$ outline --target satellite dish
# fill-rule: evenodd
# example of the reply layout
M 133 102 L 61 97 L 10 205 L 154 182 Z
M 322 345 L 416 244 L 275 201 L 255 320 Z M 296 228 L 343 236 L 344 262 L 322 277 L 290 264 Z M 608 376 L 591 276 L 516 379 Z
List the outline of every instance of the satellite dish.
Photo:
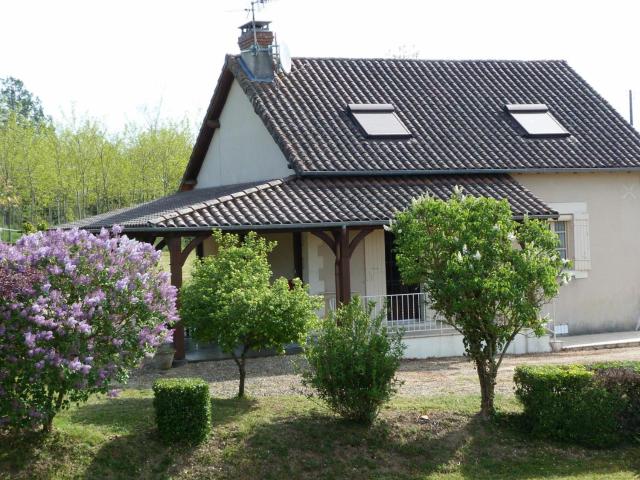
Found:
M 290 74 L 292 66 L 292 62 L 289 50 L 286 44 L 282 43 L 279 47 L 278 61 L 280 70 L 285 74 Z

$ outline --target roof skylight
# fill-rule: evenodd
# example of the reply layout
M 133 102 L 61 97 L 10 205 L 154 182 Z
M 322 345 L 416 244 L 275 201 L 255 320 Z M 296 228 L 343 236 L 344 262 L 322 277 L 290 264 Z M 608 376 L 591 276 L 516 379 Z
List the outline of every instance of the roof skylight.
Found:
M 369 138 L 404 138 L 411 137 L 411 134 L 402 122 L 395 112 L 394 106 L 389 104 L 349 104 L 348 107 L 358 124 Z
M 504 107 L 525 131 L 527 136 L 532 137 L 558 137 L 569 136 L 570 134 L 553 116 L 549 111 L 549 108 L 544 104 L 509 104 Z

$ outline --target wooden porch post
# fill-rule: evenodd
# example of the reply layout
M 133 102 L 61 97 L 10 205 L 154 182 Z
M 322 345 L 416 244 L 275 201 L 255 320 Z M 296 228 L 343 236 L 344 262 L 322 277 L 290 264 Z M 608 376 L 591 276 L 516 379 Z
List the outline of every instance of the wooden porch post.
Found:
M 182 286 L 182 269 L 184 262 L 181 250 L 181 236 L 172 236 L 167 238 L 167 244 L 170 256 L 170 264 L 171 284 L 178 289 L 178 293 Z M 184 327 L 181 320 L 175 325 L 173 337 L 174 348 L 176 349 L 175 360 L 185 360 L 185 342 Z M 179 309 L 179 298 L 176 305 Z
M 335 255 L 336 300 L 338 304 L 348 303 L 351 297 L 350 274 L 350 262 L 352 254 L 357 246 L 374 228 L 372 227 L 363 227 L 353 239 L 349 242 L 349 231 L 345 225 L 339 230 L 332 231 L 332 237 L 323 231 L 312 231 L 311 233 L 324 241 L 329 247 Z
M 179 291 L 182 286 L 183 274 L 183 266 L 190 253 L 196 248 L 201 245 L 203 241 L 211 235 L 210 233 L 196 235 L 182 250 L 181 241 L 182 235 L 178 234 L 165 237 L 166 244 L 168 248 L 170 256 L 170 264 L 171 284 L 176 287 Z M 185 332 L 183 323 L 180 320 L 175 326 L 173 338 L 173 342 L 176 350 L 175 357 L 176 360 L 185 360 Z M 179 298 L 176 305 L 179 309 Z
M 349 303 L 351 297 L 350 272 L 350 261 L 352 252 L 349 248 L 349 235 L 346 226 L 343 226 L 339 232 L 338 236 L 339 242 L 338 241 L 339 259 L 338 263 L 339 269 L 339 289 L 337 285 L 337 292 L 339 291 L 339 304 Z

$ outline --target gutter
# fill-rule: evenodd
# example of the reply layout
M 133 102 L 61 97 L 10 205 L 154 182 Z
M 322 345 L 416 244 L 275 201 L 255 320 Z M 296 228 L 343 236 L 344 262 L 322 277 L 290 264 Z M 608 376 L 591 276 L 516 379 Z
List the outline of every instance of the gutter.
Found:
M 249 230 L 262 231 L 267 231 L 298 230 L 303 231 L 316 229 L 321 230 L 352 227 L 381 226 L 389 225 L 390 220 L 375 220 L 371 221 L 329 222 L 299 223 L 295 224 L 249 225 L 235 225 L 213 226 L 185 227 L 145 227 L 123 226 L 123 232 L 150 233 L 164 233 L 209 232 L 213 230 L 232 231 L 245 231 Z M 559 217 L 557 213 L 551 214 L 536 214 L 528 215 L 529 218 L 538 219 L 551 219 Z M 111 225 L 89 228 L 77 227 L 92 232 L 111 227 Z M 525 215 L 513 215 L 514 220 L 522 220 Z
M 489 175 L 502 174 L 506 175 L 511 174 L 528 174 L 551 173 L 611 173 L 640 172 L 640 167 L 609 167 L 605 168 L 577 168 L 573 169 L 561 168 L 516 169 L 459 169 L 437 170 L 402 170 L 398 171 L 386 170 L 341 171 L 314 171 L 300 172 L 299 175 L 305 177 L 339 177 L 382 176 L 388 177 L 399 176 L 410 176 L 423 175 L 427 176 L 446 175 L 473 175 L 484 174 Z

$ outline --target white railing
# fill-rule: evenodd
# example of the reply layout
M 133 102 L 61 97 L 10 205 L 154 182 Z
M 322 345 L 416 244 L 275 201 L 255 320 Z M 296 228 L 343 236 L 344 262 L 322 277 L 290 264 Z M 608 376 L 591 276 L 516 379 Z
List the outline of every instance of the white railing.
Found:
M 432 334 L 450 332 L 453 330 L 451 326 L 443 322 L 433 310 L 429 308 L 428 297 L 423 293 L 410 293 L 406 294 L 367 296 L 360 297 L 363 302 L 374 302 L 374 307 L 373 314 L 379 314 L 384 308 L 386 311 L 386 320 L 387 328 L 394 329 L 402 329 L 406 333 L 421 332 L 434 333 Z M 330 311 L 336 308 L 335 298 L 328 298 L 326 303 Z

